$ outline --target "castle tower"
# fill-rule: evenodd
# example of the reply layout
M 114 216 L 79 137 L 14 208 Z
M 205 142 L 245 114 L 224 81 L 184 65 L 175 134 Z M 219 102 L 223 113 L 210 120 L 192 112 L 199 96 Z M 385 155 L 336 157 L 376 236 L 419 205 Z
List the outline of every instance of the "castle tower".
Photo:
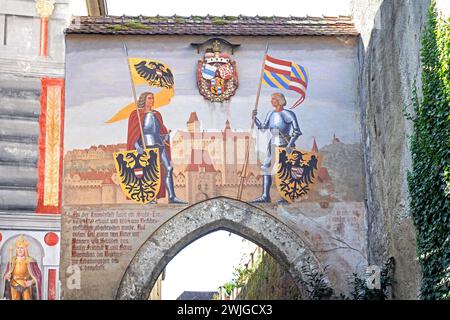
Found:
M 336 134 L 333 134 L 332 144 L 337 144 L 341 143 L 340 139 L 336 137 Z
M 190 116 L 187 122 L 187 127 L 191 142 L 190 143 L 190 148 L 193 149 L 201 149 L 202 147 L 202 137 L 203 135 L 201 131 L 201 126 L 196 112 L 191 112 Z
M 231 125 L 229 120 L 227 119 L 225 123 L 225 131 L 230 130 L 231 132 Z
M 231 127 L 230 121 L 227 119 L 225 123 L 225 127 L 222 133 L 223 153 L 222 181 L 226 184 L 230 183 L 231 176 L 233 172 L 230 172 L 230 164 L 231 166 L 235 163 L 235 158 L 234 151 L 235 153 L 234 145 L 235 143 L 233 133 Z
M 191 112 L 190 116 L 187 122 L 187 124 L 188 132 L 192 133 L 201 131 L 200 130 L 200 122 L 199 120 L 196 112 Z
M 184 170 L 186 177 L 185 189 L 186 191 L 185 195 L 188 202 L 195 202 L 216 196 L 217 192 L 216 187 L 216 177 L 217 171 L 212 163 L 210 156 L 206 150 L 194 149 L 191 152 L 191 160 Z
M 104 204 L 109 204 L 116 203 L 116 193 L 117 189 L 116 186 L 112 180 L 111 176 L 108 175 L 104 180 L 101 186 L 101 203 Z

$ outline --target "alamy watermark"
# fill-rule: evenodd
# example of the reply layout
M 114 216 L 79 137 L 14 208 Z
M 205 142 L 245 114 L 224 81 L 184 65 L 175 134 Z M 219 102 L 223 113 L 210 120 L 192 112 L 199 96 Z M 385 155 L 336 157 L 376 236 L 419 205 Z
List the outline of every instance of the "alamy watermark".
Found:
M 79 266 L 77 265 L 70 265 L 66 270 L 67 277 L 66 282 L 67 289 L 72 290 L 80 290 L 81 288 L 81 270 Z
M 367 288 L 371 290 L 375 289 L 380 290 L 381 288 L 381 269 L 380 267 L 375 265 L 371 265 L 366 268 L 366 276 L 367 276 L 366 280 L 366 284 Z

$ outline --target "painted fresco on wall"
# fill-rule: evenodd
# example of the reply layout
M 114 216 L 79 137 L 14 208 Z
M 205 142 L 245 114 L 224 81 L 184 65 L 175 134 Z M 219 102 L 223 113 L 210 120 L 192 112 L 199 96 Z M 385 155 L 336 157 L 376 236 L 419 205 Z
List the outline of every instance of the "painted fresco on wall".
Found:
M 5 283 L 4 288 L 4 298 L 11 300 L 41 300 L 42 296 L 42 272 L 36 260 L 28 252 L 29 243 L 25 239 L 23 235 L 20 235 L 15 241 L 15 245 L 10 247 L 9 258 L 6 264 L 6 268 L 3 276 Z
M 11 300 L 56 300 L 59 296 L 58 280 L 59 266 L 59 235 L 53 232 L 31 232 L 23 233 L 15 231 L 2 231 L 0 239 L 0 271 L 2 281 L 0 287 L 1 298 Z
M 292 62 L 302 60 L 295 51 L 284 53 L 277 50 L 265 56 L 264 51 L 255 53 L 251 68 L 255 70 L 263 63 L 262 73 L 255 72 L 246 84 L 246 103 L 242 104 L 242 97 L 237 90 L 237 101 L 213 102 L 202 94 L 204 101 L 195 98 L 194 83 L 189 82 L 198 75 L 184 58 L 182 66 L 173 69 L 169 61 L 180 62 L 175 58 L 157 52 L 133 51 L 129 58 L 120 47 L 114 56 L 109 58 L 115 60 L 115 78 L 105 77 L 102 81 L 106 91 L 113 88 L 120 89 L 121 93 L 114 102 L 115 89 L 111 91 L 113 104 L 96 113 L 89 112 L 89 119 L 76 123 L 81 114 L 75 114 L 75 121 L 70 119 L 71 99 L 69 91 L 68 108 L 69 114 L 65 158 L 65 205 L 129 204 L 138 203 L 151 205 L 166 204 L 186 205 L 217 196 L 226 196 L 254 203 L 286 203 L 316 201 L 325 207 L 334 201 L 332 180 L 322 162 L 324 155 L 318 148 L 318 140 L 333 145 L 345 145 L 334 133 L 343 127 L 323 129 L 323 121 L 317 118 L 324 114 L 321 106 L 309 107 L 306 97 L 308 86 L 307 59 L 301 63 Z M 200 71 L 203 80 L 212 79 L 220 74 L 230 81 L 237 77 L 237 64 L 230 62 L 230 47 L 216 40 L 205 45 L 205 54 Z M 72 135 L 71 124 L 96 132 L 79 141 Z M 90 91 L 94 96 L 107 93 L 85 87 L 81 96 L 88 100 Z M 356 123 L 344 130 L 343 134 L 355 140 Z M 259 109 L 254 108 L 253 98 L 260 100 Z M 88 79 L 95 76 L 87 72 L 79 75 Z M 344 115 L 336 114 L 336 120 L 342 123 Z M 190 106 L 186 105 L 184 98 L 193 102 Z M 224 119 L 223 127 L 218 126 L 220 119 Z M 129 100 L 121 106 L 117 101 Z M 322 75 L 313 73 L 315 78 L 320 79 Z M 330 132 L 326 138 L 321 131 Z M 111 128 L 105 128 L 105 119 Z M 258 83 L 263 85 L 258 92 Z M 121 79 L 119 88 L 117 79 Z M 312 104 L 316 104 L 312 95 Z
M 208 199 L 223 196 L 251 203 L 274 215 L 307 238 L 312 243 L 324 265 L 331 265 L 330 278 L 346 282 L 339 269 L 351 274 L 355 265 L 365 265 L 365 230 L 361 139 L 357 101 L 357 51 L 355 41 L 346 43 L 329 38 L 270 39 L 266 57 L 267 39 L 237 37 L 223 41 L 201 37 L 133 37 L 105 38 L 72 36 L 67 40 L 63 196 L 63 245 L 67 248 L 62 254 L 63 281 L 73 276 L 71 266 L 79 266 L 84 285 L 103 280 L 101 289 L 88 285 L 82 290 L 65 290 L 66 297 L 113 297 L 127 265 L 143 242 L 160 226 L 182 210 Z M 203 96 L 199 87 L 199 72 L 207 77 L 239 77 L 239 84 L 231 97 L 220 102 Z M 231 66 L 220 75 L 219 65 L 203 66 L 208 52 L 219 58 L 229 57 Z M 220 94 L 210 83 L 204 89 Z M 345 250 L 342 255 L 327 255 L 335 250 Z M 346 251 L 340 240 L 352 248 Z M 125 42 L 128 48 L 128 56 L 123 46 Z

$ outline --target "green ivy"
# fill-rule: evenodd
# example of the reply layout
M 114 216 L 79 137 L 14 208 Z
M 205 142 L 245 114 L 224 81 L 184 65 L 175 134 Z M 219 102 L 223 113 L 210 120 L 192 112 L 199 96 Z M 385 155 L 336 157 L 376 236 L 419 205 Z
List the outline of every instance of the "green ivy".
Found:
M 422 99 L 418 98 L 417 92 L 414 88 L 413 99 L 414 112 L 410 118 L 413 123 L 413 133 L 411 137 L 412 169 L 408 174 L 408 184 L 410 196 L 410 208 L 417 231 L 417 250 L 422 272 L 421 299 L 450 299 L 450 293 L 450 151 L 450 74 L 449 70 L 450 58 L 450 19 L 445 20 L 437 14 L 435 0 L 433 0 L 429 9 L 427 23 L 422 35 L 421 63 L 422 67 Z
M 302 268 L 303 277 L 305 278 L 300 280 L 305 289 L 308 295 L 311 300 L 328 300 L 332 297 L 334 293 L 334 289 L 325 281 L 325 276 L 326 266 L 323 272 L 318 270 L 311 269 L 311 264 L 308 256 L 306 264 Z
M 389 294 L 389 290 L 392 286 L 393 278 L 393 273 L 395 265 L 395 260 L 391 257 L 385 262 L 383 267 L 380 273 L 380 289 L 374 288 L 372 289 L 367 286 L 366 279 L 362 278 L 355 273 L 353 275 L 353 279 L 351 282 L 353 289 L 350 294 L 351 298 L 341 294 L 339 299 L 352 300 L 386 300 L 390 298 Z

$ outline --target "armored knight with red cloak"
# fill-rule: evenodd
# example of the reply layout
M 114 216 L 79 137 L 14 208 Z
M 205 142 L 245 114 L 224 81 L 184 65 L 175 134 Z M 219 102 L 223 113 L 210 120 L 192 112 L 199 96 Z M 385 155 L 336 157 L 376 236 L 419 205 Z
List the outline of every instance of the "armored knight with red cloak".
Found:
M 170 143 L 169 132 L 163 122 L 161 114 L 157 111 L 152 109 L 154 102 L 154 95 L 150 92 L 145 92 L 140 95 L 138 102 L 138 110 L 134 110 L 129 116 L 128 125 L 127 150 L 136 149 L 140 155 L 143 153 L 144 148 L 159 148 L 160 161 L 161 165 L 161 176 L 162 178 L 160 190 L 156 198 L 164 198 L 167 189 L 169 203 L 182 204 L 187 203 L 177 198 L 175 194 L 173 178 L 173 167 L 171 163 Z M 145 141 L 145 145 L 143 145 L 141 136 L 140 127 L 142 127 L 142 131 Z

